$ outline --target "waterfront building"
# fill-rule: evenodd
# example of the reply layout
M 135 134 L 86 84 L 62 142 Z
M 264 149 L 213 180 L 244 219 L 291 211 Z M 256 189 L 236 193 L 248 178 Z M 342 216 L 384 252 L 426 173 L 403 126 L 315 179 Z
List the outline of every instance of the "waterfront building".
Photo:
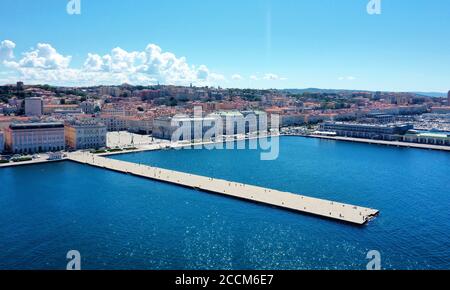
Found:
M 53 123 L 31 123 L 11 124 L 5 131 L 5 147 L 6 151 L 17 154 L 24 153 L 32 154 L 33 153 L 43 152 L 60 151 L 65 149 L 64 128 L 64 123 L 51 122 Z
M 42 98 L 37 97 L 34 97 L 30 98 L 26 98 L 25 101 L 25 114 L 28 116 L 36 116 L 38 117 L 42 115 L 44 111 L 43 100 Z
M 267 131 L 268 127 L 269 127 L 268 122 L 268 118 L 266 113 L 262 111 L 243 111 L 241 112 L 244 117 L 246 123 L 245 124 L 245 132 L 248 133 L 254 133 L 258 132 Z M 254 125 L 253 122 L 257 122 Z
M 98 122 L 94 120 L 77 120 L 65 124 L 65 140 L 67 148 L 76 150 L 85 149 L 97 149 L 106 147 L 107 133 L 107 127 L 102 123 Z
M 261 131 L 267 130 L 268 127 L 267 122 L 267 116 L 266 112 L 258 111 L 224 111 L 215 113 L 209 115 L 209 117 L 222 119 L 223 127 L 223 135 L 238 135 L 255 133 Z
M 406 134 L 408 131 L 413 129 L 413 125 L 408 124 L 400 125 L 383 125 L 363 124 L 341 123 L 329 123 L 325 123 L 320 126 L 320 130 L 324 132 L 333 132 L 338 136 L 360 138 L 382 140 L 392 141 L 399 140 L 402 138 L 401 136 Z
M 170 117 L 164 117 L 156 118 L 153 123 L 153 137 L 160 139 L 170 140 L 177 141 L 190 141 L 194 140 L 203 139 L 209 136 L 205 136 L 207 132 L 208 132 L 216 125 L 217 119 L 216 117 L 194 117 L 196 118 L 185 116 L 177 116 L 172 118 Z M 177 140 L 173 140 L 174 133 L 182 127 L 189 130 L 183 130 L 183 133 L 180 137 L 179 135 Z M 216 137 L 214 133 L 210 137 Z
M 224 112 L 220 112 L 209 115 L 214 118 L 220 118 L 222 122 L 223 126 L 223 134 L 228 135 L 232 135 L 245 134 L 246 130 L 245 129 L 246 124 L 245 123 L 244 115 L 241 113 L 237 111 L 222 111 Z M 256 124 L 256 119 L 255 122 Z
M 152 136 L 156 138 L 162 139 L 169 140 L 172 138 L 172 134 L 174 133 L 177 128 L 176 127 L 172 125 L 172 118 L 170 117 L 159 117 L 154 120 L 153 125 L 153 129 Z
M 4 149 L 4 140 L 5 142 L 4 137 L 4 133 L 0 131 L 0 154 L 3 153 Z
M 450 92 L 449 90 L 447 97 L 447 103 L 450 107 Z
M 161 139 L 171 139 L 174 132 L 181 126 L 186 126 L 187 123 L 191 128 L 191 134 L 184 134 L 184 139 L 204 139 L 207 132 L 212 133 L 205 137 L 213 138 L 225 135 L 240 135 L 259 132 L 260 131 L 267 131 L 267 115 L 265 112 L 257 111 L 246 111 L 242 112 L 236 111 L 223 111 L 208 115 L 207 117 L 197 118 L 179 116 L 173 118 L 167 117 L 160 117 L 153 120 L 153 137 Z M 214 132 L 210 131 L 215 128 Z
M 450 133 L 440 132 L 422 132 L 414 130 L 410 130 L 403 136 L 403 140 L 402 141 L 406 142 L 423 144 L 436 145 L 446 146 L 450 146 Z

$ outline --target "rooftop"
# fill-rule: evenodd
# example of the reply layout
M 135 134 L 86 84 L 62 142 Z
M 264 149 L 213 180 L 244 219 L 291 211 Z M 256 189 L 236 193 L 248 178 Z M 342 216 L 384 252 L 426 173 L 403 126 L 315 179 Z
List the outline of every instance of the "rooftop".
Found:
M 430 138 L 450 138 L 450 132 L 426 132 L 414 130 L 409 130 L 411 131 L 408 131 L 407 135 L 414 135 L 419 137 Z
M 10 127 L 11 129 L 18 130 L 37 129 L 59 128 L 64 128 L 64 124 L 63 123 L 55 122 L 51 122 L 47 123 L 19 123 L 11 124 Z

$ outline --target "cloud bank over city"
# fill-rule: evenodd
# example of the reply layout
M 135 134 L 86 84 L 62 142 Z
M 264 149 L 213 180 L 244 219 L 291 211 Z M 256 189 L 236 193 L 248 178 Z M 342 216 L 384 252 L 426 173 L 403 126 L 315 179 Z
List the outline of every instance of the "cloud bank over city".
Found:
M 9 40 L 5 40 L 0 42 L 0 61 L 2 61 L 12 59 L 14 58 L 14 48 L 16 47 L 15 43 Z
M 1 83 L 13 83 L 19 79 L 28 83 L 42 83 L 73 86 L 82 86 L 129 83 L 135 85 L 163 84 L 172 85 L 186 85 L 193 84 L 199 86 L 226 86 L 247 79 L 239 74 L 234 74 L 228 77 L 212 70 L 204 64 L 199 65 L 189 64 L 186 57 L 179 57 L 172 52 L 166 51 L 156 44 L 148 44 L 142 51 L 128 51 L 119 47 L 114 48 L 108 53 L 103 55 L 92 52 L 88 54 L 80 67 L 71 67 L 72 56 L 64 54 L 48 43 L 39 43 L 34 47 L 18 55 L 15 51 L 16 45 L 12 40 L 2 40 L 0 44 L 0 61 L 4 68 L 0 78 Z M 287 79 L 272 73 L 266 73 L 259 78 L 250 76 L 249 80 L 281 81 Z

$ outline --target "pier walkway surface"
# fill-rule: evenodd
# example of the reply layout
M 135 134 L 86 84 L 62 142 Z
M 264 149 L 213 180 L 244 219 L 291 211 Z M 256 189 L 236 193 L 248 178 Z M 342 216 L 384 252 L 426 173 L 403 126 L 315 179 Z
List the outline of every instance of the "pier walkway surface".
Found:
M 69 154 L 68 159 L 72 161 L 93 166 L 163 182 L 178 185 L 212 193 L 268 205 L 290 210 L 314 215 L 359 225 L 363 225 L 378 214 L 378 210 L 309 197 L 245 184 L 201 176 L 154 167 L 97 156 L 89 153 L 78 152 Z

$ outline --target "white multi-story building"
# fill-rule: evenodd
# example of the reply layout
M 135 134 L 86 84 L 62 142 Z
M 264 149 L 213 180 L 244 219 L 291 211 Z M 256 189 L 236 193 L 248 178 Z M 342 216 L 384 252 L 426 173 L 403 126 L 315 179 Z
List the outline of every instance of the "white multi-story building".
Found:
M 153 122 L 153 137 L 160 139 L 163 139 L 175 141 L 188 141 L 202 139 L 208 137 L 217 137 L 215 136 L 204 136 L 211 130 L 216 126 L 216 122 L 218 122 L 218 117 L 207 117 L 195 118 L 187 116 L 176 116 L 172 118 L 168 117 L 164 117 L 156 118 Z M 179 136 L 175 136 L 174 133 L 178 131 L 181 127 L 180 133 L 183 133 Z
M 41 152 L 61 151 L 65 149 L 64 124 L 54 122 L 56 123 L 33 123 L 11 124 L 5 131 L 5 150 L 12 153 L 22 153 L 29 154 Z
M 245 120 L 243 114 L 237 111 L 224 111 L 216 113 L 209 115 L 215 118 L 219 118 L 222 119 L 223 129 L 223 134 L 228 135 L 244 134 L 245 132 Z
M 107 126 L 107 130 L 111 132 L 120 131 L 127 131 L 128 129 L 128 125 L 127 118 L 123 116 L 123 117 L 116 116 L 110 115 L 101 115 L 99 118 L 100 121 Z
M 91 120 L 89 121 L 83 120 L 85 121 L 76 121 L 69 123 L 65 124 L 65 138 L 67 147 L 75 150 L 84 149 L 97 149 L 106 147 L 107 133 L 107 126 L 102 123 Z
M 237 111 L 221 111 L 223 112 L 214 113 L 208 116 L 221 118 L 223 125 L 224 125 L 223 132 L 224 135 L 237 135 L 257 132 L 267 130 L 267 115 L 265 112 L 257 111 L 245 111 L 241 112 Z
M 25 101 L 25 114 L 28 116 L 41 116 L 43 113 L 44 109 L 43 102 L 42 98 L 34 97 L 30 98 L 26 98 Z

